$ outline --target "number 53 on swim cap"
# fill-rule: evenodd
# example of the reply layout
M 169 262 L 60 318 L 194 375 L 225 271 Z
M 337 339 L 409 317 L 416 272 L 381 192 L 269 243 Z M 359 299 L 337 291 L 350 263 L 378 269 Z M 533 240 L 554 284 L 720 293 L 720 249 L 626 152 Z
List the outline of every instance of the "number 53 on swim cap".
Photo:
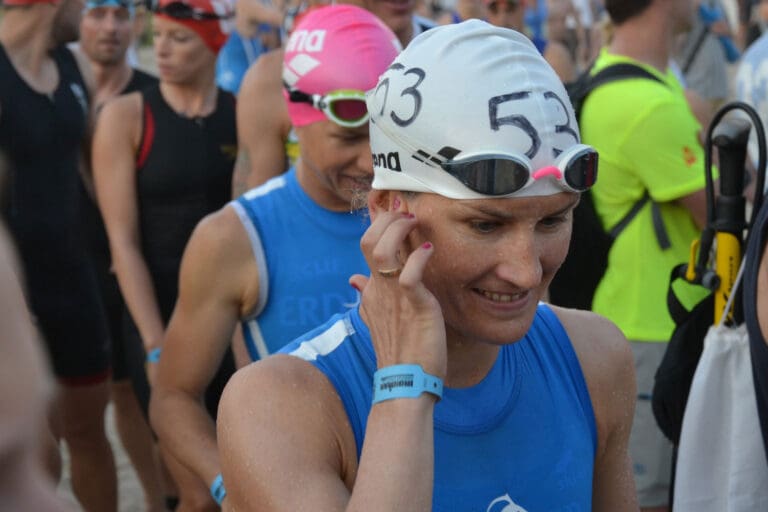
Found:
M 525 35 L 478 20 L 469 20 L 462 23 L 437 27 L 417 36 L 380 77 L 375 88 L 368 92 L 367 103 L 370 119 L 370 140 L 374 165 L 373 188 L 435 193 L 455 199 L 477 199 L 510 195 L 516 197 L 536 196 L 588 189 L 596 179 L 597 154 L 591 147 L 582 145 L 573 110 L 562 82 Z

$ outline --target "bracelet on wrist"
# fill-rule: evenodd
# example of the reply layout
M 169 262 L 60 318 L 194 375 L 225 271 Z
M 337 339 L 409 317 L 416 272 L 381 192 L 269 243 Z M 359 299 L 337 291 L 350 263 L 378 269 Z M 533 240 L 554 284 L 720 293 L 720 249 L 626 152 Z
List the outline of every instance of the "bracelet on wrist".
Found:
M 396 398 L 416 398 L 425 392 L 435 395 L 439 400 L 442 396 L 443 390 L 443 379 L 426 373 L 419 364 L 401 364 L 381 368 L 374 373 L 373 404 Z
M 226 496 L 227 492 L 224 486 L 222 474 L 220 472 L 214 479 L 211 485 L 210 490 L 211 495 L 216 503 L 221 507 L 223 500 Z
M 162 347 L 157 347 L 148 351 L 146 357 L 146 362 L 154 364 L 159 362 L 162 350 Z

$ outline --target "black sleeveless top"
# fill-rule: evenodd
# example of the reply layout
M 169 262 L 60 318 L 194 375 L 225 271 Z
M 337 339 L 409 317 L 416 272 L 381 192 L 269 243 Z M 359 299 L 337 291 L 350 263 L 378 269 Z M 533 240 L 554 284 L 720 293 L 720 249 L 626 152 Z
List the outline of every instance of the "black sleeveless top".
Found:
M 78 165 L 87 124 L 88 100 L 87 90 L 74 57 L 66 47 L 62 46 L 50 52 L 59 71 L 59 84 L 51 95 L 35 92 L 18 74 L 4 50 L 0 45 L 0 148 L 7 160 L 7 176 L 2 204 L 2 213 L 18 246 L 23 262 L 64 271 L 82 263 L 85 256 L 79 209 L 79 196 L 80 179 Z
M 137 162 L 137 192 L 139 212 L 139 224 L 143 254 L 152 276 L 163 319 L 167 321 L 173 307 L 177 293 L 178 273 L 184 248 L 196 224 L 205 216 L 223 207 L 231 197 L 231 180 L 237 149 L 234 95 L 218 89 L 216 109 L 209 116 L 191 119 L 178 114 L 164 101 L 159 85 L 142 91 L 144 110 L 143 132 Z
M 111 260 L 108 239 L 101 215 L 95 201 L 83 187 L 81 191 L 83 198 L 83 210 L 84 220 L 93 256 L 103 262 L 108 268 L 111 263 Z M 140 91 L 158 84 L 158 79 L 154 76 L 138 69 L 133 69 L 131 78 L 119 95 Z
M 761 264 L 768 265 L 768 261 L 761 262 L 762 255 L 768 241 L 768 202 L 764 202 L 754 224 L 751 229 L 746 254 L 744 274 L 742 278 L 744 313 L 749 336 L 752 368 L 755 387 L 757 406 L 763 440 L 767 459 L 768 457 L 768 346 L 765 341 L 765 333 L 761 332 L 757 318 L 757 276 Z

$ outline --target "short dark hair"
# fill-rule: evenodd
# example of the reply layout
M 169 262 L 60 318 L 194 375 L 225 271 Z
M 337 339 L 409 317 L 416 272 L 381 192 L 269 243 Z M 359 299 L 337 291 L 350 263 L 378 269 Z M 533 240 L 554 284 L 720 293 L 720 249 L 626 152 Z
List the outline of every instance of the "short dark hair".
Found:
M 654 0 L 604 0 L 604 6 L 614 24 L 619 25 L 643 12 L 652 2 Z

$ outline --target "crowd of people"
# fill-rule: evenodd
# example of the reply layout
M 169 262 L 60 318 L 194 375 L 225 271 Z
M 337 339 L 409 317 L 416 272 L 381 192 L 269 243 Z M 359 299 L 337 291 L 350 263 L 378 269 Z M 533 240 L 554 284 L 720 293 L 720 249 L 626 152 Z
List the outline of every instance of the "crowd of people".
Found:
M 0 501 L 18 511 L 66 511 L 53 487 L 61 475 L 60 444 L 68 446 L 72 491 L 85 512 L 117 512 L 120 499 L 113 451 L 106 434 L 105 409 L 113 402 L 118 435 L 139 479 L 146 511 L 301 510 L 669 511 L 674 448 L 655 423 L 650 402 L 655 375 L 675 326 L 665 303 L 671 269 L 689 259 L 690 247 L 707 222 L 704 133 L 717 109 L 733 98 L 750 103 L 768 122 L 768 2 L 761 0 L 361 0 L 266 3 L 261 0 L 2 0 L 0 30 L 0 350 L 5 356 L 0 381 Z M 613 245 L 590 312 L 549 303 L 548 286 L 568 254 L 574 208 L 587 192 L 606 231 L 633 213 Z M 625 63 L 640 67 L 653 77 L 619 80 L 596 87 L 576 114 L 566 91 L 579 77 Z M 766 340 L 768 309 L 760 285 L 749 290 L 752 338 Z M 149 33 L 154 65 L 142 68 L 135 47 Z M 766 236 L 751 245 L 751 273 L 759 275 Z M 706 291 L 693 286 L 677 293 L 686 306 L 697 304 Z M 754 140 L 745 167 L 759 173 Z

